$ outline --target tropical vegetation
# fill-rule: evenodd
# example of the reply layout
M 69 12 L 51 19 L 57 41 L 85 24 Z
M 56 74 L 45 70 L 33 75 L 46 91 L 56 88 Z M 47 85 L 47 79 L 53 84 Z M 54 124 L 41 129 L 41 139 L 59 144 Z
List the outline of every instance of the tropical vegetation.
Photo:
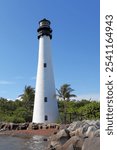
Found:
M 76 95 L 72 93 L 75 91 L 72 89 L 70 84 L 65 84 L 61 86 L 60 89 L 57 89 L 57 95 L 59 111 L 60 116 L 58 122 L 61 123 L 69 123 L 76 120 L 91 119 L 99 119 L 100 117 L 100 103 L 99 101 L 85 100 L 86 99 L 80 100 L 81 101 L 75 99 Z M 25 86 L 24 90 L 22 95 L 20 95 L 21 99 L 19 101 L 18 99 L 14 101 L 5 99 L 1 97 L 0 100 L 0 122 L 12 122 L 16 123 L 25 122 L 31 122 L 32 120 L 33 109 L 35 92 L 34 88 L 33 88 L 30 86 Z

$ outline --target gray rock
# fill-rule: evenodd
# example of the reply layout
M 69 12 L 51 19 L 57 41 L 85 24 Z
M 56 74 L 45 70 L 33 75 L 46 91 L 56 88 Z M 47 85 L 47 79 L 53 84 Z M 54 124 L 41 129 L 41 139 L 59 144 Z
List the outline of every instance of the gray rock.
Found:
M 81 136 L 83 136 L 83 128 L 79 127 L 81 128 L 76 129 L 75 132 L 75 136 L 83 137 Z
M 82 138 L 76 137 L 78 136 L 74 136 L 70 138 L 62 147 L 62 149 L 67 150 L 75 150 L 73 149 L 81 150 L 82 148 L 83 143 L 84 139 Z
M 98 119 L 95 124 L 98 129 L 100 128 L 100 121 Z
M 29 125 L 27 129 L 30 129 L 28 130 L 32 129 L 33 123 L 29 123 Z
M 73 144 L 71 143 L 67 148 L 66 150 L 74 150 Z M 63 149 L 64 149 L 64 148 L 63 147 Z
M 85 123 L 82 127 L 82 132 L 83 134 L 86 133 L 90 125 L 87 123 Z
M 19 124 L 15 123 L 14 123 L 11 125 L 12 127 L 11 126 L 12 130 L 16 130 L 19 126 Z
M 62 145 L 58 142 L 60 141 L 54 140 L 52 142 L 51 140 L 50 147 L 52 149 L 54 149 Z
M 100 129 L 99 129 L 95 131 L 94 134 L 95 137 L 100 137 Z
M 28 127 L 26 128 L 29 129 L 35 130 L 39 129 L 39 125 L 36 123 L 30 123 Z
M 75 136 L 76 130 L 75 131 L 71 131 L 70 133 L 70 137 Z
M 100 123 L 99 121 L 91 120 L 86 120 L 82 121 L 72 122 L 66 130 L 66 126 L 65 125 L 65 129 L 60 130 L 57 134 L 52 136 L 51 141 L 51 150 L 99 150 L 100 145 L 99 140 L 100 142 Z M 97 148 L 97 149 L 95 148 L 96 146 Z
M 29 124 L 30 123 L 20 123 L 18 129 L 21 130 L 26 130 L 28 128 Z
M 69 131 L 65 129 L 61 129 L 63 130 L 60 130 L 57 134 L 52 136 L 50 140 L 51 140 L 50 145 L 55 148 L 58 146 L 60 146 L 67 142 L 70 137 L 69 132 Z
M 85 139 L 83 146 L 82 145 L 82 150 L 100 150 L 100 138 L 98 137 L 92 137 L 94 138 L 89 138 Z
M 82 122 L 82 127 L 86 124 L 88 124 L 90 126 L 96 126 L 96 122 L 98 125 L 99 123 L 98 119 L 97 121 L 93 120 L 85 120 L 83 121 Z
M 89 126 L 87 132 L 84 134 L 89 137 L 93 137 L 95 132 L 97 129 L 95 126 Z
M 0 129 L 5 130 L 16 130 L 19 126 L 19 124 L 17 123 L 3 123 L 0 125 Z
M 38 129 L 43 129 L 43 124 L 38 124 Z
M 86 122 L 90 125 L 95 125 L 96 123 L 96 121 L 94 120 L 86 120 Z
M 0 122 L 0 129 L 2 129 L 4 125 L 4 123 Z
M 65 129 L 61 130 L 56 134 L 58 135 L 56 135 L 59 140 L 60 138 L 63 137 L 69 138 L 69 131 Z
M 80 127 L 82 122 L 80 121 L 75 122 L 71 123 L 69 127 L 67 128 L 69 131 L 73 131 Z
M 4 123 L 3 125 L 2 123 L 1 129 L 5 130 L 9 130 L 10 128 L 10 124 L 8 123 Z
M 62 150 L 62 146 L 61 145 L 57 145 L 55 150 Z
M 9 123 L 9 126 L 10 124 L 9 130 L 13 130 L 14 126 L 14 123 Z M 16 126 L 15 130 L 17 128 Z

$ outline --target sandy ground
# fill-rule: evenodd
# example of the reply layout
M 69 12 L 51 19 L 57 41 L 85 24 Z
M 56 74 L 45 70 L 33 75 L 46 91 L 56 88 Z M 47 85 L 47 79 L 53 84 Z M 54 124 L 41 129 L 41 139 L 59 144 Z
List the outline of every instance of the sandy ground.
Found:
M 59 130 L 55 129 L 40 129 L 38 130 L 14 130 L 0 131 L 0 135 L 45 135 L 49 136 L 53 134 Z

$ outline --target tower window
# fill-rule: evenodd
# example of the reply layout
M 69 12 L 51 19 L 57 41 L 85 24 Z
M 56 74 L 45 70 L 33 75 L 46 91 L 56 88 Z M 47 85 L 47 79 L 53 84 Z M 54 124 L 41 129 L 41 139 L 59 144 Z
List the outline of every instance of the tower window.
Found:
M 46 114 L 45 116 L 45 121 L 49 120 L 48 119 L 48 116 Z
M 47 97 L 44 97 L 44 102 L 47 102 Z
M 46 65 L 48 64 L 44 63 L 44 68 L 48 66 Z

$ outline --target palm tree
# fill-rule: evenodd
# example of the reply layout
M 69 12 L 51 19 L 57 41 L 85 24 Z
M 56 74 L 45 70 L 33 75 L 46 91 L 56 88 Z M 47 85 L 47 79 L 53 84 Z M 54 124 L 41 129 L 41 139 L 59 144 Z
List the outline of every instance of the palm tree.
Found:
M 72 97 L 76 97 L 76 95 L 71 93 L 75 90 L 70 87 L 72 85 L 68 84 L 64 84 L 60 87 L 59 91 L 57 88 L 58 96 L 59 98 L 65 101 L 66 99 L 66 101 L 70 101 L 71 96 Z
M 24 92 L 21 96 L 22 102 L 24 102 L 25 107 L 31 111 L 33 110 L 33 106 L 34 102 L 35 91 L 34 88 L 33 88 L 30 86 L 25 86 L 24 91 Z
M 64 101 L 64 106 L 63 110 L 64 114 L 64 121 L 66 124 L 66 120 L 67 106 L 67 102 L 70 101 L 70 98 L 75 97 L 76 97 L 76 95 L 71 93 L 75 90 L 70 87 L 72 85 L 68 84 L 63 84 L 58 91 L 58 89 L 56 89 L 58 93 L 57 95 L 59 98 L 60 99 Z

